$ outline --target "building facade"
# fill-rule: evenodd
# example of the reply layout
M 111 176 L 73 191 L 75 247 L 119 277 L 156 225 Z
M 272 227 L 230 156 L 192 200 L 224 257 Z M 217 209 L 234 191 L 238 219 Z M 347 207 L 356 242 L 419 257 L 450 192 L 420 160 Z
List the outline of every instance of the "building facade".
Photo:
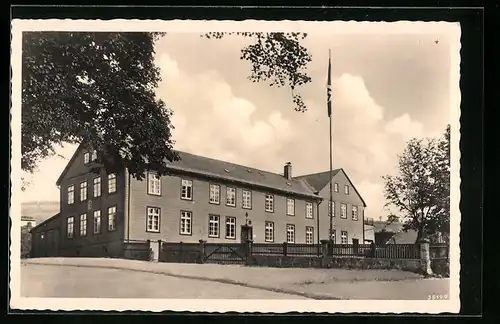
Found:
M 282 175 L 178 151 L 180 161 L 168 163 L 168 175 L 160 176 L 154 172 L 147 172 L 142 180 L 135 179 L 125 170 L 108 174 L 99 162 L 96 152 L 89 152 L 80 145 L 56 183 L 60 186 L 60 215 L 50 222 L 60 228 L 58 250 L 60 256 L 102 256 L 119 257 L 123 255 L 124 243 L 137 241 L 194 242 L 201 240 L 214 243 L 235 243 L 249 239 L 257 243 L 299 243 L 312 244 L 328 237 L 328 204 L 324 202 L 324 191 L 316 188 L 302 177 L 292 177 L 292 164 L 285 163 Z M 362 229 L 359 233 L 350 216 L 341 225 L 354 237 L 363 238 Z M 355 196 L 338 199 L 359 207 L 364 206 Z M 340 175 L 334 180 L 342 184 L 347 181 Z M 358 223 L 362 224 L 363 211 L 361 207 Z M 39 232 L 43 228 L 36 227 L 33 232 Z
M 332 228 L 331 237 L 336 244 L 342 244 L 369 243 L 372 238 L 366 236 L 364 220 L 364 211 L 366 204 L 361 196 L 343 169 L 336 169 L 330 173 L 329 171 L 301 176 L 297 178 L 306 182 L 309 186 L 313 188 L 318 195 L 323 198 L 323 202 L 320 206 L 319 214 L 327 217 L 320 217 L 320 237 L 328 238 L 330 233 L 330 228 Z M 332 185 L 332 200 L 331 207 L 329 206 L 330 196 L 330 181 Z M 331 215 L 331 227 L 330 224 L 330 219 L 329 215 Z

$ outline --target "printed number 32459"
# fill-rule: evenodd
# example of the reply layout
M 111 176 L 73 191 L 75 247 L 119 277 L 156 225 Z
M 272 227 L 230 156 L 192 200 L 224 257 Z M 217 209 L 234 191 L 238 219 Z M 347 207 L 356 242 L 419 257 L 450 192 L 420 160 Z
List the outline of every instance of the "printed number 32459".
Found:
M 445 295 L 441 294 L 430 294 L 432 295 L 428 295 L 428 300 L 446 300 L 448 299 L 448 295 L 444 294 Z

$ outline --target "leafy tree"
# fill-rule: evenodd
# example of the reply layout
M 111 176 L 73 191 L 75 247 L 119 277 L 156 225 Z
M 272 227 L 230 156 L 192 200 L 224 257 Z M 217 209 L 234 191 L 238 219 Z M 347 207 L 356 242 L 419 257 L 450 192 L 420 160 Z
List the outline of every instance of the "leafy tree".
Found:
M 438 139 L 413 139 L 409 141 L 403 153 L 399 156 L 398 175 L 387 175 L 383 177 L 385 181 L 385 197 L 387 201 L 386 206 L 394 206 L 399 210 L 404 221 L 403 228 L 404 232 L 410 229 L 417 231 L 417 239 L 432 237 L 436 232 L 449 233 L 449 221 L 450 213 L 449 209 L 450 191 L 450 129 L 449 124 L 443 137 Z
M 172 110 L 155 97 L 155 89 L 160 81 L 160 70 L 154 63 L 154 46 L 161 33 L 130 32 L 121 33 L 103 32 L 24 32 L 23 36 L 22 59 L 22 169 L 32 173 L 41 159 L 54 155 L 56 146 L 68 143 L 83 143 L 89 149 L 96 149 L 104 166 L 108 171 L 125 166 L 135 178 L 142 179 L 145 169 L 155 169 L 164 175 L 166 162 L 179 159 L 173 150 L 174 142 L 171 137 L 173 126 L 171 122 Z M 255 43 L 242 49 L 241 59 L 251 62 L 252 67 L 249 79 L 255 82 L 269 82 L 269 86 L 290 86 L 297 111 L 305 112 L 306 108 L 296 88 L 312 80 L 304 71 L 311 57 L 300 42 L 307 34 L 293 33 L 235 33 L 241 36 L 255 38 Z M 202 36 L 219 39 L 232 33 L 210 33 Z

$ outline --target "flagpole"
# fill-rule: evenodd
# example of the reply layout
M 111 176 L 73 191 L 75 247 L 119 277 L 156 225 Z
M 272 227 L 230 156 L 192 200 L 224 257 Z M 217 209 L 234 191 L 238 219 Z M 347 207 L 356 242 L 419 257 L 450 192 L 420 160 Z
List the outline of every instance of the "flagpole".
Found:
M 330 170 L 329 168 L 330 173 L 329 190 L 329 205 L 328 210 L 330 211 L 329 220 L 329 239 L 332 240 L 333 228 L 333 218 L 334 210 L 332 209 L 333 195 L 333 186 L 332 182 L 333 176 L 333 146 L 332 148 L 333 143 L 332 128 L 333 128 L 332 123 L 332 105 L 331 100 L 332 102 L 331 89 L 331 51 L 329 48 L 329 57 L 328 80 L 328 86 L 329 96 L 327 104 L 328 104 L 329 120 L 329 133 L 330 159 L 329 164 Z

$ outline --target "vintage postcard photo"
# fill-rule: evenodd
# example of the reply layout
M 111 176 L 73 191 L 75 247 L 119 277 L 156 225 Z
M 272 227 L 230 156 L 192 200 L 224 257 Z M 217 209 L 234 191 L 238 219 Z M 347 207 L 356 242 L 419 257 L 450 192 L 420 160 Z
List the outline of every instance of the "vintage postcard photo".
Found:
M 10 307 L 23 310 L 186 311 L 221 312 L 306 312 L 455 313 L 459 312 L 460 154 L 458 146 L 460 138 L 460 24 L 445 22 L 363 22 L 135 20 L 12 20 L 12 159 Z

